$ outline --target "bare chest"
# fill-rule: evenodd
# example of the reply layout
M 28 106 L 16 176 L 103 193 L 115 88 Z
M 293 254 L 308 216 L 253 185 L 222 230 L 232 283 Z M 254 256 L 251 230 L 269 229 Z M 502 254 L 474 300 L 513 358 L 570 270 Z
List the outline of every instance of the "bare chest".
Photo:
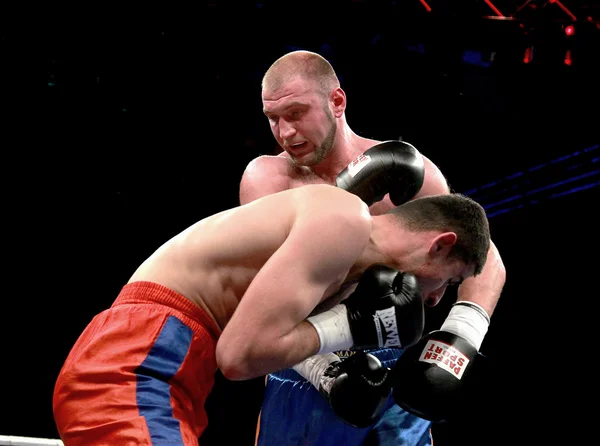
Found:
M 295 167 L 292 172 L 289 172 L 289 184 L 290 188 L 295 188 L 300 187 L 305 185 L 316 184 L 329 184 L 333 185 L 336 183 L 333 181 L 329 181 L 317 175 L 309 169 L 305 167 Z
M 328 184 L 335 185 L 335 181 L 329 181 L 315 174 L 307 168 L 296 168 L 293 173 L 289 175 L 289 188 L 295 188 L 311 184 Z M 370 213 L 373 215 L 379 215 L 384 213 L 393 208 L 394 206 L 389 197 L 390 196 L 386 194 L 382 200 L 371 205 L 370 208 Z

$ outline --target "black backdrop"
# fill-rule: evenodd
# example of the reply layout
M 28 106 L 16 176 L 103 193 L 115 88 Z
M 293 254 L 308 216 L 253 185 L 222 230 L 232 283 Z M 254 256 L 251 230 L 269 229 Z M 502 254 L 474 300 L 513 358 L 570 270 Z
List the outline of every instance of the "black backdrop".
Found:
M 35 7 L 2 6 L 0 39 L 5 215 L 5 269 L 3 365 L 5 417 L 0 421 L 0 435 L 56 437 L 51 408 L 52 386 L 66 354 L 91 317 L 110 304 L 135 267 L 163 241 L 200 218 L 236 204 L 239 179 L 246 163 L 258 154 L 277 151 L 260 108 L 260 75 L 276 57 L 295 47 L 319 51 L 332 61 L 348 95 L 348 123 L 362 135 L 382 139 L 405 138 L 438 164 L 455 190 L 464 191 L 597 144 L 598 71 L 592 66 L 598 53 L 597 6 L 580 5 L 593 20 L 577 22 L 577 40 L 564 41 L 564 17 L 544 2 L 531 2 L 539 8 L 517 21 L 482 20 L 489 11 L 483 2 L 466 2 L 457 10 L 447 2 L 429 2 L 436 14 L 425 16 L 420 2 L 406 3 L 404 11 L 392 2 L 339 1 L 280 5 L 274 2 L 241 5 L 216 1 L 193 7 L 98 5 L 72 9 L 57 5 Z M 437 444 L 520 444 L 523 437 L 535 443 L 577 433 L 581 415 L 574 400 L 594 382 L 589 347 L 595 300 L 598 187 L 521 207 L 491 219 L 493 237 L 509 270 L 506 287 L 481 350 L 491 359 L 489 396 L 468 423 L 435 427 Z M 226 383 L 218 376 L 218 384 L 208 404 L 211 425 L 202 441 L 206 446 L 237 438 L 242 445 L 252 441 L 262 382 Z M 464 62 L 465 49 L 478 50 L 485 61 L 493 48 L 495 59 L 488 67 Z M 533 34 L 538 59 L 522 64 L 522 49 Z M 431 326 L 442 320 L 453 297 L 428 314 Z M 597 182 L 597 155 L 586 160 L 590 183 Z M 574 65 L 562 63 L 566 44 L 573 45 Z M 522 23 L 537 30 L 524 36 Z M 506 9 L 518 3 L 497 2 Z

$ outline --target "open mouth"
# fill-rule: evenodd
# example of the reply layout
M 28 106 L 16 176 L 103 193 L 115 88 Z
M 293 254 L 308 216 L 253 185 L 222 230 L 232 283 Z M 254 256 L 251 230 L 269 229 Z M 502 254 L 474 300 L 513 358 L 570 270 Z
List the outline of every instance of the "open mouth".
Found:
M 309 152 L 310 152 L 311 148 L 309 146 L 307 142 L 303 142 L 294 144 L 288 146 L 289 151 L 294 155 L 297 156 L 303 155 Z

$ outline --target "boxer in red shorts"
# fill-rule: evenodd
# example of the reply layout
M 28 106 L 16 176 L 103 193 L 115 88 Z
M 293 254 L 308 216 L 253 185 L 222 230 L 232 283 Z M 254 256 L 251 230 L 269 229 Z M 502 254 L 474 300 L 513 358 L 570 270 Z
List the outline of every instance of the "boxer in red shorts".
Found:
M 110 309 L 95 317 L 77 341 L 70 354 L 57 381 L 54 397 L 55 418 L 65 444 L 145 445 L 160 444 L 195 444 L 207 421 L 203 403 L 212 387 L 217 366 L 214 352 L 221 329 L 204 310 L 185 297 L 157 283 L 137 281 L 126 284 Z
M 292 366 L 313 355 L 336 351 L 344 348 L 405 347 L 416 344 L 423 332 L 423 302 L 437 303 L 448 285 L 481 272 L 489 247 L 489 227 L 483 208 L 468 198 L 460 195 L 433 196 L 411 201 L 379 216 L 371 216 L 365 203 L 354 194 L 331 185 L 313 185 L 277 193 L 203 219 L 163 244 L 135 271 L 110 308 L 97 315 L 85 329 L 70 352 L 57 378 L 53 398 L 54 419 L 64 445 L 196 445 L 207 424 L 204 403 L 212 388 L 214 374 L 219 367 L 227 379 L 246 380 Z M 362 364 L 355 360 L 355 370 L 337 367 L 326 374 L 327 387 L 338 394 L 358 376 L 354 382 L 371 382 L 361 393 L 378 410 L 378 394 L 388 397 L 387 373 L 376 360 L 365 356 Z M 351 283 L 355 287 L 343 302 L 335 303 Z M 363 379 L 363 375 L 374 374 L 381 379 Z M 352 388 L 345 395 L 362 395 Z M 365 402 L 356 407 L 364 412 Z

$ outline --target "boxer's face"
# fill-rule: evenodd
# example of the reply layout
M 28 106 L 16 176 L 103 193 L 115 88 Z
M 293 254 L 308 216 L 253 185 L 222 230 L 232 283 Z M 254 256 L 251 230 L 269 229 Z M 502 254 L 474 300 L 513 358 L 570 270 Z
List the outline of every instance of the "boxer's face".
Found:
M 313 83 L 300 78 L 296 78 L 275 91 L 264 90 L 262 94 L 263 110 L 269 121 L 272 133 L 279 144 L 297 165 L 310 166 L 318 164 L 328 157 L 332 149 L 337 129 L 337 122 L 322 95 L 318 93 Z
M 464 280 L 474 274 L 475 266 L 466 264 L 462 261 L 455 259 L 446 259 L 442 261 L 437 261 L 425 262 L 420 266 L 411 268 L 411 272 L 416 275 L 421 289 L 425 304 L 432 307 L 437 305 L 442 298 L 448 286 L 459 285 Z

